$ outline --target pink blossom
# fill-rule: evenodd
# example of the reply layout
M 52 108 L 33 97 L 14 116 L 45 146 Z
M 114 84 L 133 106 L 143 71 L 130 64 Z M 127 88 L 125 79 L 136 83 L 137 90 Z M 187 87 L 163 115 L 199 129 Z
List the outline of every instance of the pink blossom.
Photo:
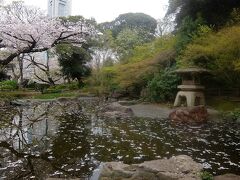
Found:
M 24 3 L 16 2 L 11 5 L 5 7 L 1 7 L 0 12 L 1 13 L 0 20 L 0 49 L 4 49 L 12 52 L 8 56 L 0 60 L 0 64 L 6 65 L 10 62 L 17 56 L 23 53 L 40 52 L 45 51 L 53 47 L 58 44 L 63 43 L 69 43 L 80 44 L 84 42 L 87 37 L 91 35 L 93 31 L 93 27 L 82 20 L 78 22 L 63 21 L 58 18 L 52 19 L 46 16 L 38 9 L 33 8 L 25 6 Z

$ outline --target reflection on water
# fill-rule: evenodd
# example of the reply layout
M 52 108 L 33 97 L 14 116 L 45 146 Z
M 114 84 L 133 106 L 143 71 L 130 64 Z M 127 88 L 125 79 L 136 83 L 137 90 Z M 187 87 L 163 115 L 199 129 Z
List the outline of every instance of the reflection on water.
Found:
M 122 161 L 126 163 L 138 163 L 147 160 L 170 157 L 174 155 L 185 154 L 191 156 L 198 162 L 202 163 L 208 171 L 215 174 L 231 173 L 240 174 L 240 165 L 239 161 L 240 153 L 240 135 L 239 124 L 233 123 L 211 123 L 198 127 L 191 127 L 183 125 L 172 125 L 166 120 L 154 119 L 156 120 L 136 118 L 122 120 L 104 119 L 100 117 L 94 112 L 100 104 L 97 99 L 81 99 L 68 101 L 64 100 L 58 101 L 35 103 L 31 103 L 27 106 L 5 109 L 0 109 L 0 175 L 1 179 L 13 179 L 28 178 L 44 179 L 47 177 L 74 177 L 87 178 L 91 176 L 93 170 L 98 166 L 100 162 L 111 161 Z

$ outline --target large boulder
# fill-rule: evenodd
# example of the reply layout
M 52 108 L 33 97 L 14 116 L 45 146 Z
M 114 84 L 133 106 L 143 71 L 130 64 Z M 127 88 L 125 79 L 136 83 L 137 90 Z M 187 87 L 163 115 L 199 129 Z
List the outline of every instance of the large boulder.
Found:
M 120 179 L 131 180 L 150 180 L 148 179 L 155 180 L 199 180 L 201 179 L 199 175 L 203 167 L 199 164 L 193 161 L 191 157 L 184 155 L 173 157 L 169 159 L 165 159 L 149 161 L 139 164 L 130 165 L 124 164 L 120 162 L 108 162 L 103 164 L 101 169 L 100 176 L 100 180 Z
M 226 175 L 222 175 L 214 177 L 214 180 L 240 180 L 240 176 L 233 174 L 224 174 Z
M 11 105 L 16 106 L 25 106 L 29 105 L 29 102 L 28 101 L 19 99 L 20 100 L 14 100 L 10 102 Z
M 105 117 L 117 119 L 126 118 L 132 117 L 133 116 L 133 112 L 131 108 L 124 106 L 123 106 L 117 102 L 113 102 L 113 103 L 108 104 L 104 106 L 103 107 L 100 111 L 100 115 L 104 116 Z
M 172 111 L 169 115 L 170 120 L 174 121 L 174 122 L 191 123 L 202 123 L 207 121 L 208 117 L 208 112 L 206 108 L 207 107 L 201 106 L 198 106 L 194 107 L 186 107 L 178 108 Z

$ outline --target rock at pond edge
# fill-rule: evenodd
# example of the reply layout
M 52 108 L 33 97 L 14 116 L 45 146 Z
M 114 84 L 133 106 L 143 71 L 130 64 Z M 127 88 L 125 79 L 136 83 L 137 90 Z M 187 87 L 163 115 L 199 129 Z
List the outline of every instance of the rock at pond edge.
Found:
M 107 162 L 103 164 L 102 169 L 100 173 L 100 180 L 120 179 L 131 180 L 138 180 L 143 179 L 150 180 L 148 179 L 155 180 L 199 180 L 201 179 L 199 175 L 203 168 L 201 164 L 194 162 L 191 157 L 184 155 L 178 155 L 180 156 L 173 157 L 169 159 L 164 159 L 142 162 L 144 163 L 138 164 L 128 165 L 121 162 Z
M 207 121 L 209 115 L 206 107 L 204 106 L 196 106 L 194 107 L 184 107 L 178 108 L 172 111 L 169 115 L 169 119 L 174 122 L 189 123 L 203 123 Z
M 111 103 L 104 106 L 103 107 L 100 111 L 100 115 L 101 115 L 108 118 L 117 119 L 128 118 L 133 116 L 133 112 L 131 108 L 124 106 L 123 106 L 117 102 L 113 102 L 115 103 Z
M 224 174 L 226 175 L 221 175 L 214 177 L 214 180 L 240 180 L 240 176 L 233 174 Z

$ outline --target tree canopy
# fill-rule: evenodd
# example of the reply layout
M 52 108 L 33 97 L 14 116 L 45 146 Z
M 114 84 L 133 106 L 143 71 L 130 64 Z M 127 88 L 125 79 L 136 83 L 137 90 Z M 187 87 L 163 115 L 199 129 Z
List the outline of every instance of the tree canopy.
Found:
M 167 14 L 176 13 L 176 21 L 179 27 L 186 16 L 188 16 L 195 20 L 200 16 L 205 20 L 208 25 L 213 25 L 217 28 L 222 26 L 227 22 L 230 17 L 230 15 L 234 8 L 236 8 L 240 7 L 240 1 L 236 0 L 169 0 L 169 6 Z
M 113 31 L 113 36 L 115 37 L 123 30 L 127 28 L 127 29 L 136 30 L 140 32 L 141 31 L 145 32 L 147 36 L 154 35 L 157 24 L 156 20 L 150 16 L 143 13 L 125 13 L 127 14 L 122 14 L 120 15 L 114 20 L 113 21 L 100 24 L 100 27 L 105 30 L 106 29 L 111 29 L 112 33 Z
M 157 21 L 153 18 L 150 16 L 143 13 L 125 13 L 127 14 L 122 14 L 120 15 L 114 20 L 110 22 L 103 23 L 99 25 L 101 30 L 102 30 L 104 34 L 105 31 L 111 31 L 112 36 L 116 45 L 115 47 L 115 51 L 117 52 L 119 60 L 125 62 L 125 61 L 129 56 L 132 52 L 133 48 L 139 45 L 147 42 L 151 42 L 155 37 L 155 34 L 157 25 Z
M 73 46 L 64 44 L 66 45 L 59 45 L 56 47 L 56 51 L 58 56 L 59 63 L 62 72 L 65 77 L 78 80 L 79 85 L 82 85 L 82 79 L 87 76 L 90 75 L 91 70 L 88 64 L 91 59 L 90 51 L 88 46 L 87 45 L 83 45 L 82 47 Z

